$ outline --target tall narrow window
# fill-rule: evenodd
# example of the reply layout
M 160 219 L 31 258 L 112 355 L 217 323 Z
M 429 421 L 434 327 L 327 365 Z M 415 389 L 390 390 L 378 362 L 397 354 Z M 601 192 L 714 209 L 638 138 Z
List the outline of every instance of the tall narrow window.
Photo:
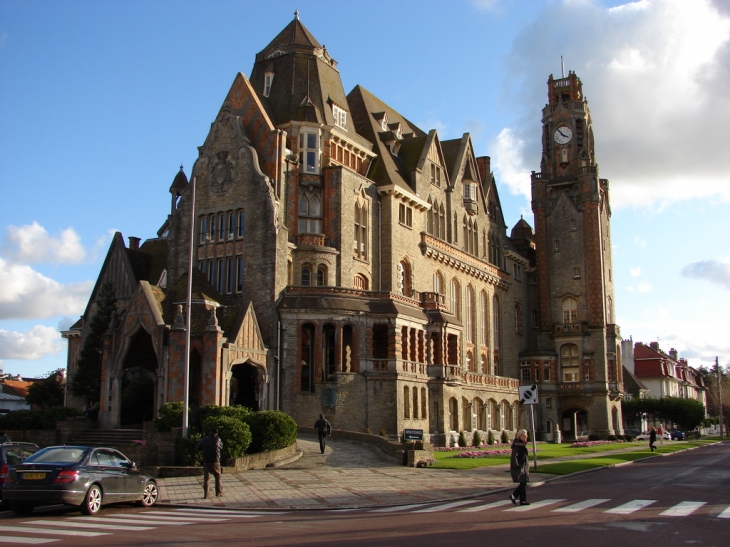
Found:
M 474 293 L 473 288 L 469 285 L 466 289 L 466 340 L 471 343 L 474 342 L 474 317 L 473 315 L 475 307 L 474 306 Z
M 561 364 L 563 375 L 563 382 L 579 382 L 579 355 L 578 346 L 573 344 L 566 344 L 561 347 Z
M 217 234 L 216 223 L 216 215 L 214 214 L 210 216 L 210 240 L 215 240 Z
M 298 227 L 300 233 L 321 233 L 322 223 L 322 215 L 320 198 L 318 192 L 302 192 L 299 201 L 298 211 L 299 213 L 299 223 Z
M 346 128 L 346 123 L 347 115 L 346 111 L 333 103 L 332 108 L 334 120 L 336 125 L 342 128 Z
M 489 337 L 489 321 L 488 298 L 486 293 L 482 291 L 481 296 L 481 303 L 480 316 L 481 320 L 480 339 L 481 344 L 485 346 L 488 345 Z
M 237 292 L 242 292 L 243 281 L 244 267 L 243 269 L 244 263 L 242 256 L 236 256 L 237 279 L 237 283 L 236 288 Z
M 314 325 L 310 324 L 306 324 L 302 327 L 300 343 L 300 391 L 307 392 L 314 391 L 314 353 L 315 345 L 314 341 L 315 329 Z
M 443 278 L 439 272 L 435 272 L 433 276 L 433 291 L 438 294 L 444 294 L 443 289 Z
M 365 260 L 367 259 L 367 207 L 364 203 L 361 205 L 357 203 L 355 204 L 354 235 L 354 249 L 353 249 L 355 256 Z
M 493 324 L 493 328 L 494 338 L 493 345 L 494 349 L 500 349 L 500 338 L 501 334 L 500 321 L 500 309 L 499 302 L 496 296 L 492 300 Z
M 224 278 L 225 264 L 223 258 L 217 260 L 217 283 L 216 288 L 222 295 L 225 289 L 224 286 Z
M 562 304 L 563 316 L 563 324 L 575 324 L 578 322 L 577 315 L 577 299 L 570 297 L 568 297 L 563 300 Z
M 327 284 L 327 275 L 326 268 L 323 266 L 319 266 L 317 270 L 317 286 L 323 286 Z
M 218 239 L 222 241 L 225 237 L 226 233 L 226 214 L 222 212 L 219 216 L 219 230 Z
M 403 402 L 404 406 L 404 419 L 410 419 L 410 388 L 407 386 L 403 386 L 403 394 L 404 400 Z
M 234 212 L 230 212 L 228 216 L 229 217 L 228 224 L 228 239 L 234 239 L 235 235 L 235 214 Z
M 306 266 L 305 265 L 302 269 L 301 274 L 301 284 L 304 286 L 310 286 L 311 284 L 311 271 L 310 267 Z
M 300 148 L 300 163 L 305 173 L 319 173 L 320 163 L 319 132 L 303 131 L 300 135 L 300 140 L 299 144 Z
M 243 210 L 242 210 L 238 212 L 238 237 L 240 238 L 244 236 L 244 220 L 245 216 Z
M 274 72 L 266 72 L 265 75 L 264 88 L 263 93 L 264 97 L 269 97 L 270 95 L 272 85 L 274 76 Z
M 403 260 L 397 264 L 397 291 L 400 295 L 411 297 L 410 280 L 410 267 L 407 261 Z
M 200 243 L 205 243 L 207 239 L 208 229 L 208 220 L 207 216 L 203 216 L 200 220 L 200 237 L 199 239 Z
M 226 293 L 229 294 L 233 293 L 233 287 L 235 276 L 235 271 L 233 267 L 233 257 L 227 257 L 227 266 L 226 271 L 227 269 L 226 286 Z
M 455 316 L 460 319 L 461 317 L 460 287 L 458 282 L 456 279 L 452 279 L 451 284 L 451 288 L 450 303 L 451 313 Z

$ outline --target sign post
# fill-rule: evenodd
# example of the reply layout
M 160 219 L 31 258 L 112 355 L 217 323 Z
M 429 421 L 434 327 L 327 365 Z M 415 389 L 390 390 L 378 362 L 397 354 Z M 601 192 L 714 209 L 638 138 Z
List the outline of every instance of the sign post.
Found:
M 530 407 L 531 424 L 532 434 L 533 458 L 534 470 L 537 471 L 536 441 L 535 436 L 534 409 L 534 405 L 538 403 L 538 392 L 537 385 L 535 384 L 529 386 L 519 386 L 520 405 L 529 405 Z

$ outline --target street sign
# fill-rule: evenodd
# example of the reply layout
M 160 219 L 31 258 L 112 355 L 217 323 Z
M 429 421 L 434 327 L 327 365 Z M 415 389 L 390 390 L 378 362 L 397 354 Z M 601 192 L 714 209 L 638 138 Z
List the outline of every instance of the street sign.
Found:
M 519 389 L 520 404 L 525 405 L 533 405 L 538 403 L 538 391 L 537 386 L 538 385 L 534 384 L 530 386 L 520 386 Z
M 407 441 L 423 441 L 423 429 L 404 429 L 403 439 Z

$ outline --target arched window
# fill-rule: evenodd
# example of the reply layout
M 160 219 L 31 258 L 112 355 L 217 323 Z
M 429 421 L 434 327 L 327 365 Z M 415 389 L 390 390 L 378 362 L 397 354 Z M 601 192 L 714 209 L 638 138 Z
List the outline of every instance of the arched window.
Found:
M 483 431 L 486 429 L 485 412 L 485 408 L 483 403 L 480 398 L 475 398 L 472 403 L 473 411 L 476 416 L 476 429 Z
M 367 204 L 365 203 L 360 204 L 356 202 L 355 207 L 354 234 L 354 255 L 364 260 L 367 260 L 367 251 L 368 247 L 367 242 L 368 217 Z
M 563 382 L 579 382 L 579 366 L 580 358 L 578 346 L 574 344 L 566 344 L 561 347 L 560 355 L 561 357 L 561 365 Z
M 439 210 L 439 236 L 441 240 L 446 240 L 446 227 L 445 212 L 444 205 L 440 203 Z
M 474 343 L 474 311 L 475 307 L 474 302 L 474 292 L 471 285 L 467 285 L 466 290 L 466 341 L 470 343 Z
M 322 233 L 322 220 L 321 199 L 317 192 L 303 192 L 300 196 L 298 207 L 299 219 L 298 229 L 299 233 Z
M 301 271 L 301 285 L 306 286 L 311 286 L 311 281 L 312 271 L 310 266 L 304 264 Z
M 317 286 L 323 286 L 327 285 L 327 270 L 326 266 L 320 265 L 317 269 Z
M 456 279 L 452 279 L 451 282 L 450 307 L 451 313 L 455 316 L 460 319 L 461 317 L 460 287 L 458 282 Z
M 489 317 L 488 298 L 486 292 L 482 291 L 480 301 L 480 342 L 482 346 L 487 346 L 489 342 Z
M 364 276 L 360 274 L 355 275 L 353 284 L 355 289 L 364 290 L 368 290 L 369 284 L 368 279 Z
M 577 315 L 577 300 L 571 297 L 567 297 L 562 301 L 563 319 L 563 324 L 575 324 L 578 322 Z
M 489 374 L 488 364 L 487 357 L 486 355 L 481 355 L 481 370 L 480 372 L 484 374 Z
M 410 388 L 407 386 L 403 386 L 404 406 L 404 419 L 410 419 Z
M 494 349 L 499 349 L 500 347 L 501 328 L 500 321 L 500 310 L 499 301 L 495 295 L 493 298 L 492 304 L 493 320 L 492 320 L 494 336 L 493 345 Z
M 442 276 L 439 272 L 435 272 L 433 276 L 433 291 L 438 294 L 443 294 L 443 280 Z
M 515 326 L 515 334 L 522 334 L 522 314 L 521 307 L 520 303 L 515 303 L 514 311 L 515 317 L 514 316 Z
M 607 297 L 607 303 L 606 310 L 607 324 L 613 324 L 613 304 L 611 296 Z

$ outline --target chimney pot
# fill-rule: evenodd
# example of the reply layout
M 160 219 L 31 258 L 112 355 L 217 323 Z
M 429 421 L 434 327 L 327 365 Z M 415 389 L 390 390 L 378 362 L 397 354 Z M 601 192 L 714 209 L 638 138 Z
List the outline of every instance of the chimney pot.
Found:
M 138 237 L 131 236 L 127 239 L 129 239 L 129 250 L 139 250 L 139 244 L 141 239 Z

